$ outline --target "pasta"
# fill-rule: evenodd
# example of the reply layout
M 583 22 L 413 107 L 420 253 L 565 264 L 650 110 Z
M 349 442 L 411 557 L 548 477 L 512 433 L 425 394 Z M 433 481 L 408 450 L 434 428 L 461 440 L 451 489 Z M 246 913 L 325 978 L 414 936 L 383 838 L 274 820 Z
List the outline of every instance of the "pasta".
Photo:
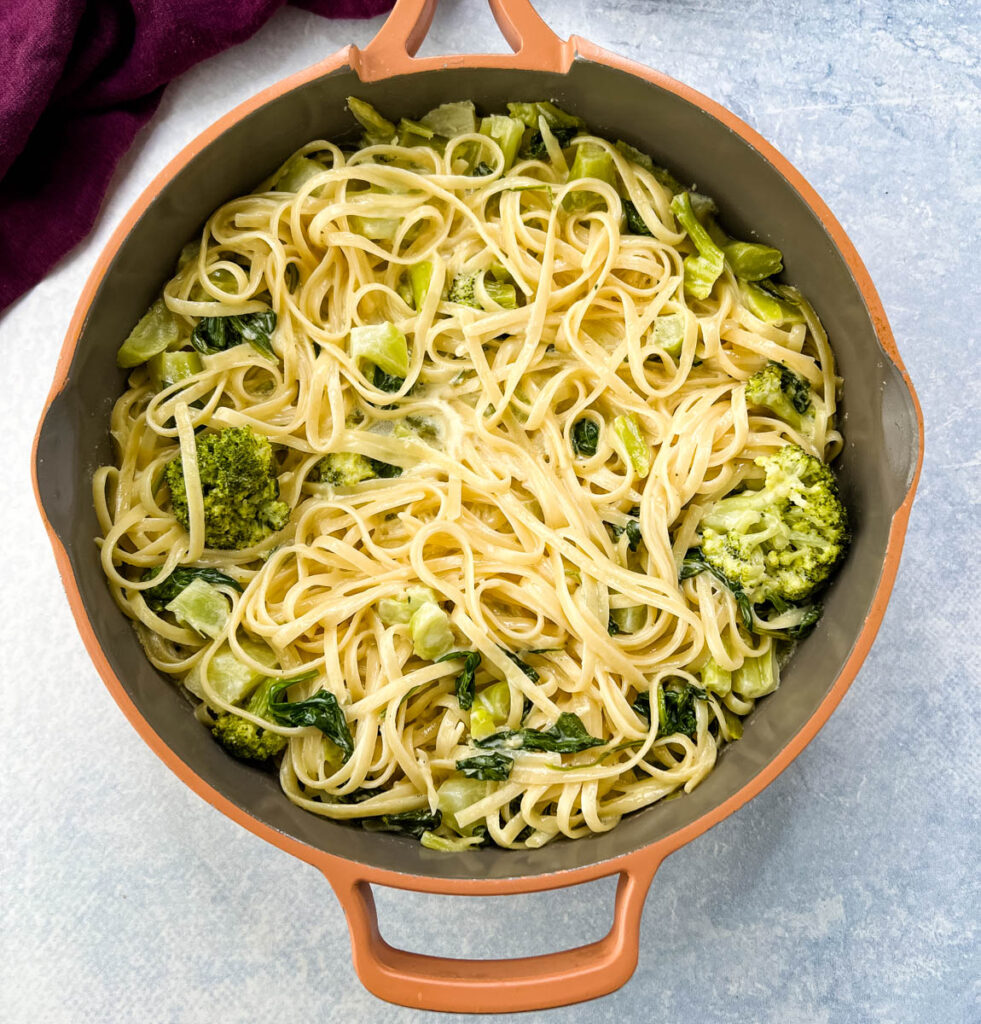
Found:
M 423 122 L 402 122 L 393 135 L 360 110 L 370 144 L 354 149 L 321 139 L 307 144 L 253 193 L 227 202 L 210 217 L 140 329 L 184 360 L 180 373 L 161 377 L 160 354 L 136 366 L 110 417 L 117 458 L 93 476 L 103 568 L 118 606 L 133 620 L 151 663 L 194 693 L 204 725 L 230 714 L 284 744 L 278 771 L 285 796 L 315 814 L 413 834 L 434 848 L 527 847 L 608 831 L 628 814 L 702 782 L 755 703 L 750 690 L 729 684 L 750 662 L 777 675 L 790 647 L 785 633 L 750 629 L 731 588 L 709 571 L 678 575 L 712 504 L 762 480 L 756 461 L 792 443 L 828 463 L 842 446 L 834 421 L 838 383 L 829 342 L 814 312 L 793 290 L 737 277 L 730 257 L 700 299 L 695 232 L 680 225 L 671 178 L 630 147 L 601 139 L 547 103 L 534 118 L 511 117 L 521 141 L 516 155 L 493 117 L 440 137 Z M 208 546 L 207 467 L 199 440 L 233 427 L 269 440 L 284 523 L 244 547 Z M 807 430 L 747 401 L 746 381 L 772 362 L 806 382 L 810 403 Z M 150 602 L 147 594 L 187 565 L 202 569 L 194 586 L 220 609 L 211 627 L 193 628 L 180 606 Z M 278 715 L 256 715 L 222 681 L 232 663 L 247 680 L 277 680 Z M 170 492 L 186 499 L 186 524 L 176 518 Z

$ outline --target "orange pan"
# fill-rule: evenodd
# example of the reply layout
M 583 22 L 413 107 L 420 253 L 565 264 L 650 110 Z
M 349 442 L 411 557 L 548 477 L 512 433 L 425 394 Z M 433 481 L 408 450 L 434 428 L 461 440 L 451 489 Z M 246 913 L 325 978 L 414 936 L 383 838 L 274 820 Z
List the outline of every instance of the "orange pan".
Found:
M 561 41 L 540 19 L 527 0 L 489 0 L 494 16 L 514 53 L 414 59 L 433 17 L 436 0 L 398 0 L 391 16 L 363 51 L 350 46 L 259 94 L 213 124 L 162 170 L 118 226 L 90 276 L 71 321 L 34 446 L 34 484 L 67 594 L 88 651 L 113 697 L 151 748 L 197 793 L 244 827 L 323 871 L 343 906 L 350 926 L 354 965 L 366 988 L 385 1000 L 429 1010 L 487 1012 L 551 1007 L 602 996 L 627 982 L 637 963 L 640 919 L 648 886 L 664 857 L 728 816 L 773 780 L 809 742 L 841 699 L 871 646 L 895 578 L 922 454 L 922 416 L 875 289 L 850 240 L 815 191 L 775 149 L 725 108 L 658 72 L 618 57 L 579 37 Z M 418 115 L 442 102 L 470 97 L 485 109 L 501 109 L 507 100 L 548 97 L 581 115 L 599 133 L 627 140 L 716 198 L 734 235 L 760 238 L 784 251 L 787 274 L 810 297 L 829 330 L 846 384 L 843 413 L 846 448 L 838 464 L 845 498 L 858 524 L 852 554 L 831 591 L 819 629 L 797 652 L 780 690 L 758 705 L 741 741 L 725 751 L 716 769 L 694 793 L 631 816 L 607 834 L 530 851 L 483 850 L 457 854 L 436 853 L 399 836 L 368 833 L 306 813 L 285 800 L 274 777 L 228 757 L 192 719 L 184 698 L 152 669 L 105 587 L 93 539 L 98 531 L 89 495 L 92 469 L 109 458 L 108 413 L 124 379 L 114 369 L 114 350 L 170 275 L 178 251 L 215 207 L 250 188 L 310 138 L 338 136 L 354 127 L 343 99 L 353 92 L 392 114 Z M 610 875 L 618 876 L 614 925 L 602 940 L 560 953 L 509 960 L 454 960 L 393 949 L 380 937 L 370 886 L 381 885 L 435 894 L 496 895 L 555 889 Z

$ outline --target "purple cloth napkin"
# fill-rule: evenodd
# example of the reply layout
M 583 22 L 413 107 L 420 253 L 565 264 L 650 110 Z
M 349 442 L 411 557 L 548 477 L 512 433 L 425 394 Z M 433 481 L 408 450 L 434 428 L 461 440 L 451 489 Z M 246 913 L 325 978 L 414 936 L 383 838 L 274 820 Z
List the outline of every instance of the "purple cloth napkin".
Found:
M 0 312 L 37 282 L 92 228 L 116 165 L 139 130 L 153 115 L 166 83 L 198 62 L 244 40 L 257 30 L 287 0 L 0 0 Z M 292 0 L 297 5 L 328 17 L 371 17 L 391 8 L 393 0 Z

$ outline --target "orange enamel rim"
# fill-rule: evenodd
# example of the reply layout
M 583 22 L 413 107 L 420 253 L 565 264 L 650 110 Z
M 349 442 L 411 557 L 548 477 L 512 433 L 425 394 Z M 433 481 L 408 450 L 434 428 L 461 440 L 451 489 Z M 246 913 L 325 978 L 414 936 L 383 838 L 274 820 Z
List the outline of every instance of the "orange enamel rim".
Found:
M 348 46 L 312 67 L 287 78 L 242 103 L 189 143 L 151 182 L 115 230 L 89 276 L 71 320 L 34 441 L 32 461 L 33 486 L 72 612 L 87 650 L 110 693 L 144 741 L 181 780 L 222 813 L 265 840 L 323 871 L 344 908 L 351 933 L 354 966 L 366 987 L 382 999 L 417 1008 L 459 1012 L 509 1012 L 565 1005 L 609 993 L 628 981 L 637 963 L 641 912 L 650 883 L 663 858 L 737 810 L 774 780 L 807 745 L 838 705 L 866 657 L 880 625 L 894 583 L 923 455 L 923 419 L 917 396 L 900 357 L 880 299 L 859 256 L 840 224 L 804 177 L 760 135 L 721 105 L 663 74 L 610 53 L 578 36 L 563 42 L 542 22 L 528 0 L 489 0 L 494 16 L 515 53 L 412 59 L 430 24 L 438 0 L 400 0 L 374 40 L 362 50 Z M 66 550 L 48 520 L 41 501 L 37 473 L 37 448 L 42 426 L 54 399 L 62 392 L 88 310 L 114 256 L 139 217 L 173 176 L 222 132 L 260 106 L 304 83 L 349 66 L 365 81 L 440 67 L 514 67 L 565 72 L 575 57 L 602 64 L 646 80 L 702 109 L 741 137 L 782 174 L 806 202 L 832 238 L 861 291 L 881 347 L 902 375 L 917 419 L 918 453 L 905 498 L 893 517 L 882 571 L 871 607 L 851 653 L 830 692 L 789 744 L 736 794 L 689 825 L 647 847 L 580 869 L 497 880 L 446 879 L 394 872 L 359 864 L 310 846 L 257 820 L 207 783 L 162 741 L 129 697 L 110 666 L 88 618 Z M 619 875 L 614 923 L 607 936 L 589 945 L 549 955 L 507 960 L 468 961 L 426 956 L 396 949 L 381 939 L 369 884 L 437 894 L 477 895 L 522 893 L 563 887 L 615 874 Z

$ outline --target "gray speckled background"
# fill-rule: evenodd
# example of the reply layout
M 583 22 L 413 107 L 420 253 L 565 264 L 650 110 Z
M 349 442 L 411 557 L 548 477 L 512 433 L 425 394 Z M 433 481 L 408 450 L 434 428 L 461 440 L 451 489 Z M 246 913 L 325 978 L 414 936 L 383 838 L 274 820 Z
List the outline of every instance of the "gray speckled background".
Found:
M 753 803 L 667 860 L 647 899 L 638 972 L 620 992 L 586 1006 L 526 1015 L 527 1021 L 954 1022 L 979 1021 L 978 686 L 979 395 L 978 344 L 979 8 L 950 0 L 787 2 L 712 0 L 538 0 L 541 13 L 563 37 L 575 32 L 682 79 L 730 107 L 777 145 L 808 177 L 848 229 L 876 282 L 925 410 L 928 452 L 903 564 L 879 640 L 840 709 L 801 757 Z M 278 1020 L 412 1022 L 437 1018 L 375 1001 L 356 982 L 340 907 L 319 874 L 235 826 L 192 794 L 149 752 L 112 703 L 78 640 L 31 497 L 27 453 L 69 316 L 87 274 L 114 225 L 152 176 L 185 142 L 240 99 L 350 41 L 367 42 L 376 25 L 327 21 L 287 8 L 249 42 L 191 71 L 167 91 L 159 114 L 123 163 L 94 235 L 0 321 L 4 392 L 0 428 L 13 458 L 0 486 L 6 521 L 0 539 L 0 641 L 6 758 L 0 781 L 4 812 L 0 938 L 0 1019 L 12 1022 L 245 1022 Z M 382 929 L 391 940 L 420 950 L 488 956 L 544 952 L 599 937 L 611 919 L 613 885 L 599 881 L 569 892 L 482 900 L 378 892 Z M 469 51 L 498 35 L 480 0 L 444 0 L 424 52 Z

